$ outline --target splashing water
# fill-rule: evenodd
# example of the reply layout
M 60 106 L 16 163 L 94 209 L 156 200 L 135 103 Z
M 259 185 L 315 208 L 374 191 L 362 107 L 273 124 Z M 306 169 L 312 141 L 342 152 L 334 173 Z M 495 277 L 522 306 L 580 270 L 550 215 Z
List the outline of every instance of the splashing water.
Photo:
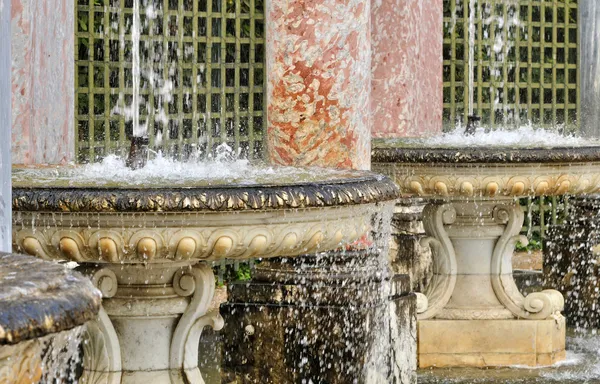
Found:
M 133 9 L 132 43 L 132 64 L 133 96 L 132 107 L 133 129 L 133 135 L 136 137 L 146 136 L 147 130 L 145 126 L 140 126 L 139 116 L 140 94 L 140 30 L 141 26 L 140 19 L 140 11 L 139 0 L 134 0 Z
M 92 163 L 80 166 L 45 168 L 22 168 L 13 170 L 13 182 L 15 186 L 41 187 L 51 185 L 55 187 L 137 187 L 152 188 L 232 185 L 280 185 L 294 183 L 328 181 L 355 176 L 359 173 L 355 171 L 318 168 L 305 168 L 252 164 L 248 160 L 236 159 L 232 150 L 223 144 L 215 157 L 209 160 L 181 162 L 159 154 L 142 169 L 133 170 L 126 166 L 125 159 L 115 155 L 109 155 L 99 163 Z
M 533 368 L 518 366 L 485 370 L 472 368 L 436 369 L 424 370 L 419 373 L 419 384 L 542 384 L 595 384 L 600 383 L 600 336 L 585 335 L 587 336 L 573 336 L 567 338 L 567 359 L 551 366 Z
M 600 146 L 600 140 L 574 136 L 567 136 L 535 127 L 530 124 L 514 130 L 504 129 L 500 129 L 492 131 L 487 131 L 483 128 L 479 128 L 474 135 L 468 136 L 464 135 L 464 130 L 460 127 L 451 132 L 436 136 L 421 138 L 399 139 L 387 139 L 380 142 L 384 145 L 392 145 L 403 144 L 410 147 L 417 146 L 429 148 L 441 148 L 446 147 L 459 148 L 478 147 L 476 146 L 493 147 L 536 148 Z
M 469 55 L 468 68 L 469 74 L 468 81 L 469 99 L 468 112 L 469 116 L 472 116 L 474 112 L 474 64 L 475 42 L 475 16 L 476 0 L 470 0 L 469 7 L 469 31 L 468 29 L 469 37 L 468 39 L 469 43 Z

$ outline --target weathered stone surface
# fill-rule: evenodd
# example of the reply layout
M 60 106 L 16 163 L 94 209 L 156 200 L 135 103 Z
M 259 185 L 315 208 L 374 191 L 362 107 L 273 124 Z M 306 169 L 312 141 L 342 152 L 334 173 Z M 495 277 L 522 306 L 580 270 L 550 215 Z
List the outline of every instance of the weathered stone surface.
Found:
M 67 269 L 64 265 L 47 262 L 27 256 L 0 253 L 0 344 L 15 344 L 25 340 L 36 338 L 73 328 L 95 318 L 101 303 L 100 292 L 96 290 L 90 281 L 78 273 Z
M 461 148 L 453 147 L 426 148 L 416 139 L 381 140 L 373 139 L 372 158 L 372 163 L 458 163 L 462 164 L 469 163 L 542 163 L 600 161 L 600 146 L 578 147 L 529 147 L 525 148 L 503 147 L 486 147 L 482 146 Z
M 245 383 L 288 383 L 305 381 L 336 383 L 354 382 L 359 383 L 414 383 L 416 362 L 415 337 L 415 295 L 410 293 L 408 277 L 396 275 L 391 281 L 386 273 L 382 274 L 382 268 L 368 269 L 371 259 L 358 256 L 356 252 L 349 252 L 356 258 L 353 264 L 348 256 L 337 261 L 328 256 L 316 261 L 313 255 L 295 259 L 296 266 L 280 260 L 271 261 L 265 266 L 261 263 L 258 268 L 256 282 L 231 284 L 229 288 L 229 302 L 221 306 L 221 312 L 226 320 L 224 335 L 224 371 L 227 379 Z M 304 261 L 305 267 L 298 265 Z M 278 268 L 282 274 L 275 273 Z
M 593 195 L 580 198 L 573 198 L 569 200 L 569 213 L 564 224 L 551 226 L 547 232 L 544 244 L 544 271 L 545 285 L 558 290 L 565 295 L 565 314 L 568 325 L 581 329 L 592 329 L 600 327 L 600 313 L 598 309 L 600 302 L 600 267 L 598 263 L 600 255 L 600 196 Z
M 50 2 L 31 0 L 12 0 L 12 103 L 12 148 L 13 164 L 60 164 L 74 160 L 74 71 L 74 7 L 72 1 L 60 0 Z
M 371 112 L 373 116 L 372 136 L 380 138 L 401 137 L 412 137 L 435 134 L 441 132 L 443 102 L 442 69 L 443 3 L 436 0 L 415 1 L 411 0 L 371 1 L 372 80 L 371 97 Z
M 337 0 L 310 0 L 298 2 L 275 0 L 266 3 L 266 17 L 269 22 L 269 31 L 266 42 L 268 119 L 267 140 L 271 162 L 278 164 L 360 169 L 370 169 L 371 120 L 369 112 L 371 68 L 370 13 L 370 0 L 360 0 L 352 2 Z
M 421 240 L 427 236 L 423 227 L 422 216 L 422 212 L 426 202 L 421 199 L 400 199 L 396 205 L 392 222 L 392 235 L 390 247 L 390 256 L 393 268 L 395 273 L 406 274 L 410 277 L 412 291 L 423 292 L 425 287 L 432 276 L 432 259 L 431 248 L 426 246 L 421 246 Z
M 56 172 L 61 172 L 61 168 L 47 168 L 37 170 L 37 180 L 20 177 L 19 168 L 13 171 L 13 211 L 36 210 L 66 212 L 179 212 L 228 211 L 277 209 L 291 209 L 366 204 L 392 200 L 398 196 L 398 189 L 392 181 L 382 176 L 367 172 L 348 172 L 329 179 L 316 175 L 301 181 L 281 182 L 275 175 L 263 183 L 245 184 L 241 186 L 226 180 L 216 183 L 204 185 L 189 185 L 177 187 L 117 186 L 100 187 L 96 185 L 64 185 L 57 181 L 52 181 L 52 175 Z M 198 184 L 204 182 L 198 179 Z
M 0 345 L 0 384 L 26 384 L 70 382 L 67 378 L 72 376 L 78 360 L 79 348 L 82 326 L 70 330 L 44 336 L 44 337 L 22 341 L 12 345 Z
M 559 317 L 555 319 L 536 320 L 418 320 L 418 338 L 419 368 L 436 367 L 485 367 L 518 365 L 537 366 L 550 365 L 565 358 L 565 349 L 566 325 L 563 317 Z

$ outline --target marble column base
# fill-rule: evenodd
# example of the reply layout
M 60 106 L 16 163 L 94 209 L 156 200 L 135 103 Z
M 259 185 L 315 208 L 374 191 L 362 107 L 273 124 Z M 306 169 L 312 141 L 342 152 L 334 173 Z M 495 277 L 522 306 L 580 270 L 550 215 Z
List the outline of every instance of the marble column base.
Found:
M 492 367 L 520 365 L 534 367 L 551 365 L 565 359 L 565 347 L 566 327 L 564 317 L 557 314 L 557 318 L 542 320 L 419 320 L 417 325 L 418 333 L 418 360 L 419 368 L 438 367 Z

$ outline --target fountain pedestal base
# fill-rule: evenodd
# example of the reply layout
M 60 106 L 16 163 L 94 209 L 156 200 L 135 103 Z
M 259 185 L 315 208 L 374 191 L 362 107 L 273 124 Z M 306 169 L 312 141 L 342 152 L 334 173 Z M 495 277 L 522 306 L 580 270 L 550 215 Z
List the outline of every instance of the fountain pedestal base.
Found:
M 91 322 L 87 327 L 84 348 L 84 381 L 95 382 L 93 378 L 102 377 L 110 378 L 109 383 L 142 383 L 144 378 L 152 377 L 152 383 L 174 384 L 188 382 L 203 383 L 198 367 L 199 340 L 205 325 L 219 330 L 223 325 L 223 321 L 217 311 L 209 311 L 215 288 L 215 280 L 212 270 L 207 264 L 190 261 L 181 261 L 166 263 L 142 264 L 108 264 L 84 265 L 81 270 L 90 277 L 103 295 L 103 307 L 96 321 Z
M 512 256 L 517 241 L 528 242 L 520 234 L 523 222 L 523 211 L 512 199 L 502 198 L 469 200 L 458 198 L 428 203 L 423 212 L 423 223 L 428 237 L 422 240 L 422 244 L 431 246 L 433 253 L 433 276 L 424 293 L 418 295 L 418 324 L 419 367 L 440 366 L 472 366 L 476 367 L 518 365 L 536 366 L 551 364 L 564 358 L 565 332 L 565 321 L 560 312 L 564 306 L 564 299 L 558 291 L 548 290 L 522 295 L 515 284 L 512 272 Z
M 538 320 L 420 320 L 417 325 L 418 335 L 418 359 L 420 368 L 437 367 L 486 367 L 519 365 L 528 366 L 543 366 L 550 365 L 565 359 L 565 318 L 558 315 L 555 319 Z

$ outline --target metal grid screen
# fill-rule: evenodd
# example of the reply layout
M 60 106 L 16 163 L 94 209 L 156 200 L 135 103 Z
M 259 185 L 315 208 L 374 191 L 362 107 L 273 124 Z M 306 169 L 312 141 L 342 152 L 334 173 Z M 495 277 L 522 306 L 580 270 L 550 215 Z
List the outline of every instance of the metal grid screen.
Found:
M 558 129 L 564 132 L 576 131 L 579 112 L 579 95 L 577 89 L 579 82 L 578 61 L 577 0 L 477 0 L 475 4 L 475 35 L 473 75 L 474 79 L 474 113 L 482 117 L 482 125 L 490 127 L 505 126 L 516 126 L 530 122 L 535 126 Z M 468 113 L 469 91 L 468 83 L 469 75 L 469 20 L 470 0 L 444 0 L 444 45 L 443 49 L 444 105 L 443 113 L 445 129 L 452 129 Z
M 248 159 L 262 158 L 265 126 L 264 0 L 138 0 L 140 12 L 140 55 L 141 69 L 139 117 L 141 123 L 147 125 L 151 146 L 180 158 L 199 153 L 201 157 L 213 153 L 220 144 L 226 143 Z M 133 98 L 132 55 L 132 33 L 134 0 L 76 0 L 76 27 L 75 74 L 76 104 L 75 108 L 76 148 L 79 162 L 94 161 L 109 153 L 120 153 L 128 148 L 128 142 L 133 130 L 133 124 L 127 113 Z

